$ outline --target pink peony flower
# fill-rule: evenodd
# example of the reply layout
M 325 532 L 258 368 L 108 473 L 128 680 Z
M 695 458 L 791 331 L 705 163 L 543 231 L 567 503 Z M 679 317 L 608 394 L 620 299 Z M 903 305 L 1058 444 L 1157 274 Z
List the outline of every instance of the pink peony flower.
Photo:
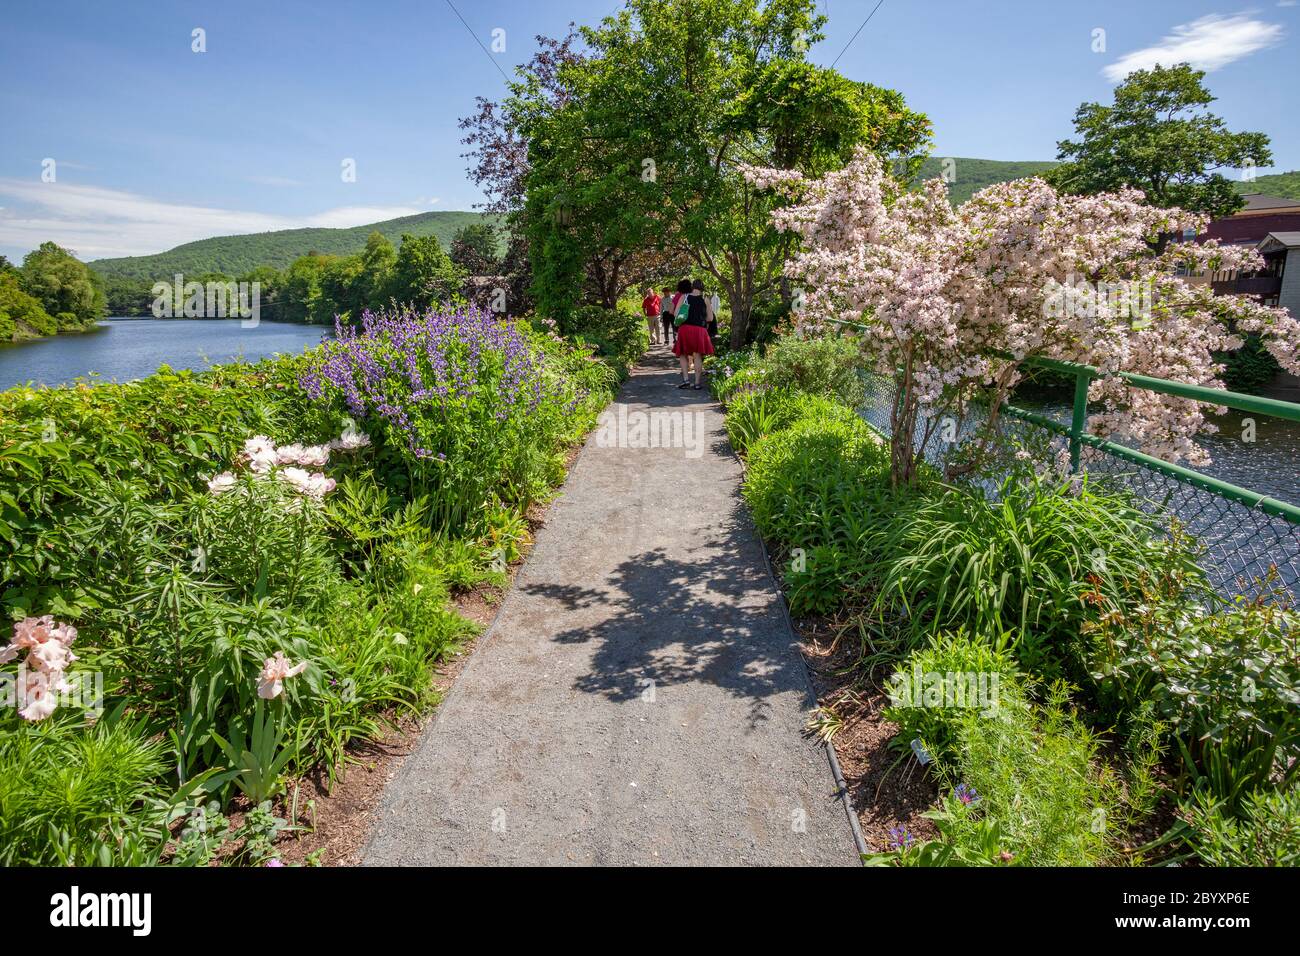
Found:
M 266 659 L 261 673 L 257 691 L 259 697 L 266 699 L 273 699 L 282 693 L 284 680 L 302 673 L 307 668 L 307 662 L 302 662 L 292 667 L 282 651 L 277 651 L 274 656 Z
M 328 463 L 330 451 L 329 445 L 318 445 L 304 448 L 298 456 L 298 463 L 306 467 L 323 467 Z
M 350 424 L 343 431 L 339 438 L 330 441 L 330 447 L 337 450 L 348 451 L 356 450 L 370 445 L 371 441 L 368 435 L 358 430 Z
M 233 473 L 229 472 L 225 472 L 208 480 L 207 485 L 211 494 L 220 494 L 233 488 L 236 484 L 237 479 Z
M 252 471 L 257 474 L 267 474 L 277 464 L 278 454 L 274 445 L 267 436 L 257 435 L 245 441 L 242 456 Z
M 281 465 L 296 464 L 305 449 L 301 443 L 292 443 L 292 444 L 280 447 L 276 452 L 277 463 Z
M 282 469 L 278 474 L 280 478 L 288 483 L 299 493 L 318 499 L 322 498 L 336 487 L 336 482 L 321 473 L 309 473 L 305 469 L 294 467 Z

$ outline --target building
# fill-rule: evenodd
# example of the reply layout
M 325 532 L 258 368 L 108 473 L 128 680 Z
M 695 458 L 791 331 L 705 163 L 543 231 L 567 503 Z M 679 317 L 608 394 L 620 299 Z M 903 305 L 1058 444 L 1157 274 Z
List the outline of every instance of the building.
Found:
M 1259 194 L 1247 194 L 1244 208 L 1231 216 L 1212 222 L 1198 241 L 1217 239 L 1224 245 L 1253 245 L 1266 261 L 1263 269 L 1247 274 L 1239 274 L 1234 271 L 1216 273 L 1209 278 L 1216 293 L 1254 296 L 1267 305 L 1286 307 L 1294 316 L 1300 316 L 1300 229 L 1300 200 Z
M 1218 239 L 1222 245 L 1253 245 L 1265 260 L 1261 270 L 1243 274 L 1230 270 L 1207 276 L 1188 277 L 1191 282 L 1210 281 L 1215 294 L 1235 294 L 1256 297 L 1262 304 L 1285 308 L 1295 317 L 1300 317 L 1300 200 L 1261 194 L 1246 194 L 1246 205 L 1232 216 L 1213 221 L 1203 235 L 1195 237 L 1195 241 Z M 1274 397 L 1300 402 L 1300 377 L 1282 371 L 1268 393 Z

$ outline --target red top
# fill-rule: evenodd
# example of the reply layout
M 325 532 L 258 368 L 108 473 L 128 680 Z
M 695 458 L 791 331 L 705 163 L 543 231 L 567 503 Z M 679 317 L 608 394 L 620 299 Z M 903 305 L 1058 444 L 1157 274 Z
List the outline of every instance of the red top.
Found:
M 661 297 L 657 294 L 653 293 L 645 297 L 642 304 L 644 314 L 648 317 L 659 317 L 660 311 Z

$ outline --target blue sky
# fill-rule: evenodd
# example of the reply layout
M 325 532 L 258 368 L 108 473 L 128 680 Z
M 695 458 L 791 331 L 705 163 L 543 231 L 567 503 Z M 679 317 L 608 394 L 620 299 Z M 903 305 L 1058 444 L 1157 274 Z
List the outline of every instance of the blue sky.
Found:
M 535 34 L 561 34 L 570 20 L 591 24 L 617 7 L 617 1 L 452 0 L 483 45 L 491 48 L 493 29 L 504 29 L 505 53 L 486 55 L 444 0 L 345 2 L 75 2 L 48 0 L 7 9 L 0 54 L 0 253 L 17 258 L 46 238 L 68 245 L 84 258 L 155 252 L 205 236 L 311 225 L 352 225 L 433 209 L 468 209 L 481 198 L 465 175 L 456 120 L 472 110 L 475 95 L 498 96 L 505 86 L 500 72 L 531 56 Z M 1081 101 L 1106 100 L 1123 68 L 1184 55 L 1214 69 L 1207 80 L 1230 127 L 1268 133 L 1279 170 L 1299 169 L 1300 8 L 1294 0 L 1267 0 L 1251 5 L 1191 0 L 1126 0 L 1122 2 L 885 0 L 847 51 L 839 55 L 876 0 L 820 0 L 828 35 L 809 55 L 849 76 L 898 89 L 935 122 L 935 155 L 1011 159 L 1051 159 Z M 194 28 L 206 31 L 206 53 L 191 51 Z M 341 163 L 356 160 L 356 182 L 342 182 Z M 55 159 L 55 183 L 42 182 L 42 162 Z M 1094 52 L 1096 29 L 1105 30 L 1105 51 Z

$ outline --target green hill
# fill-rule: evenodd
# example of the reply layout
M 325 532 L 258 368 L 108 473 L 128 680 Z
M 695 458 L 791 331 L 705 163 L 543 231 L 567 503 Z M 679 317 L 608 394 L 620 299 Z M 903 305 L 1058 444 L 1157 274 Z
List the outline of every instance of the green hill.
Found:
M 1240 193 L 1258 193 L 1300 200 L 1300 171 L 1291 171 L 1286 173 L 1263 175 L 1257 176 L 1255 180 L 1250 182 L 1236 182 L 1235 186 Z
M 956 205 L 966 201 L 978 190 L 993 184 L 1038 175 L 1058 164 L 1051 161 L 1003 161 L 969 158 L 932 156 L 923 161 L 919 177 L 921 180 L 944 176 L 946 162 L 950 161 L 953 178 L 949 185 L 950 200 Z
M 169 278 L 176 273 L 199 275 L 214 272 L 236 277 L 264 264 L 284 269 L 297 258 L 310 252 L 343 255 L 361 251 L 371 231 L 379 231 L 397 245 L 403 232 L 419 236 L 436 235 L 446 250 L 456 231 L 483 218 L 483 213 L 468 211 L 433 211 L 349 228 L 306 228 L 210 238 L 183 244 L 168 251 L 152 255 L 99 259 L 88 264 L 104 278 L 152 281 Z

